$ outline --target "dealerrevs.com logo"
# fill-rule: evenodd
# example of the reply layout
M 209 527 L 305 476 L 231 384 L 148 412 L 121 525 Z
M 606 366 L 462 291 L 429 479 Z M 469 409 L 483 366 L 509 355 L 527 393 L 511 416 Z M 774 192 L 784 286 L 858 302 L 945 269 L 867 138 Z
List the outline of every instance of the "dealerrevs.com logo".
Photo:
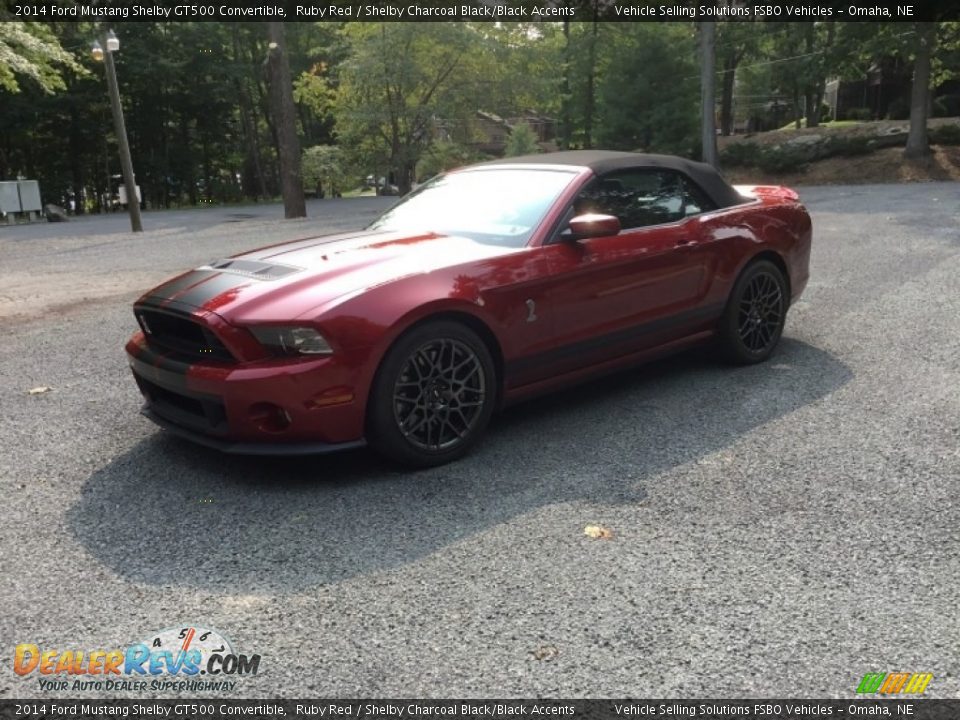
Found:
M 149 635 L 147 639 L 124 648 L 84 650 L 43 649 L 33 643 L 22 643 L 15 647 L 13 669 L 18 676 L 36 678 L 42 691 L 196 691 L 200 690 L 231 691 L 237 686 L 237 676 L 257 675 L 262 655 L 237 653 L 230 642 L 218 631 L 197 626 L 168 629 Z

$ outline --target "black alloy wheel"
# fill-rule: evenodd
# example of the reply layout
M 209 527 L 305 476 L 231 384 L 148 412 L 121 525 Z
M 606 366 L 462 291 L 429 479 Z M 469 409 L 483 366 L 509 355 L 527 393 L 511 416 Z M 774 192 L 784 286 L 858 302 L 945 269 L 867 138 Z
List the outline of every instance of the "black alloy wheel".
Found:
M 438 321 L 419 326 L 399 340 L 388 353 L 375 380 L 368 413 L 368 435 L 373 448 L 391 459 L 406 465 L 424 467 L 446 463 L 465 454 L 479 437 L 492 415 L 497 395 L 496 373 L 491 355 L 483 341 L 467 327 L 456 322 Z
M 777 279 L 769 273 L 761 272 L 753 275 L 746 287 L 738 306 L 738 334 L 742 344 L 752 352 L 759 353 L 767 349 L 777 336 L 783 326 L 784 314 L 783 291 Z
M 395 383 L 393 395 L 394 420 L 401 433 L 411 445 L 426 451 L 441 451 L 451 448 L 468 436 L 480 418 L 487 393 L 486 380 L 482 364 L 476 352 L 462 341 L 447 338 L 427 341 L 415 350 L 407 359 Z
M 735 284 L 720 325 L 720 346 L 727 359 L 738 364 L 750 364 L 764 361 L 772 354 L 780 339 L 785 323 L 788 306 L 787 283 L 781 270 L 772 261 L 760 260 L 749 265 L 742 273 Z

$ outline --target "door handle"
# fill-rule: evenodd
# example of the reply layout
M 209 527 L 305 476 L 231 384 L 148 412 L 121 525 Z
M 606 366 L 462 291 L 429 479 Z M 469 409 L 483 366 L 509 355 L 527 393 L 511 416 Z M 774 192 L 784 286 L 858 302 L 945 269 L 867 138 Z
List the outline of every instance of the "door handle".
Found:
M 687 237 L 677 239 L 676 246 L 679 247 L 686 247 L 695 245 L 697 241 L 695 239 Z

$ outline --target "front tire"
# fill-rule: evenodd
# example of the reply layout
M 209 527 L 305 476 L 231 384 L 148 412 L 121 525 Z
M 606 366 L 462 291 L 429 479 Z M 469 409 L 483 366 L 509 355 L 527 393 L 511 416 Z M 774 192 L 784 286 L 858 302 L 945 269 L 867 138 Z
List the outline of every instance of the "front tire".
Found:
M 788 306 L 788 289 L 786 279 L 778 266 L 768 260 L 759 260 L 746 267 L 735 283 L 721 321 L 719 335 L 721 352 L 728 361 L 738 364 L 755 364 L 766 360 L 774 351 L 780 339 L 785 323 Z
M 450 462 L 465 455 L 481 436 L 493 413 L 498 388 L 495 366 L 489 350 L 477 334 L 463 325 L 452 321 L 433 321 L 415 328 L 397 340 L 387 353 L 375 378 L 368 407 L 368 439 L 374 450 L 391 460 L 412 467 L 430 467 Z

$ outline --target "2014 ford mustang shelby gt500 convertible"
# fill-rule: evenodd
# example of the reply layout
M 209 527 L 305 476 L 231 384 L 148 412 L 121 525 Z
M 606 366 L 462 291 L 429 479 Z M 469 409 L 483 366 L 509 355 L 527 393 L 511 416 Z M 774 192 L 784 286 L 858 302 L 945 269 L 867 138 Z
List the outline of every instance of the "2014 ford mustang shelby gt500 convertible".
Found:
M 780 339 L 788 308 L 807 284 L 812 221 L 793 190 L 772 186 L 730 186 L 712 167 L 674 157 L 598 151 L 574 151 L 493 161 L 450 172 L 425 184 L 362 231 L 297 240 L 218 260 L 179 276 L 143 295 L 133 307 L 140 329 L 125 346 L 133 373 L 145 400 L 144 413 L 162 427 L 200 443 L 229 452 L 283 454 L 322 452 L 366 444 L 392 459 L 415 467 L 440 464 L 461 456 L 477 441 L 497 407 L 596 374 L 712 340 L 732 362 L 755 363 L 770 357 Z

